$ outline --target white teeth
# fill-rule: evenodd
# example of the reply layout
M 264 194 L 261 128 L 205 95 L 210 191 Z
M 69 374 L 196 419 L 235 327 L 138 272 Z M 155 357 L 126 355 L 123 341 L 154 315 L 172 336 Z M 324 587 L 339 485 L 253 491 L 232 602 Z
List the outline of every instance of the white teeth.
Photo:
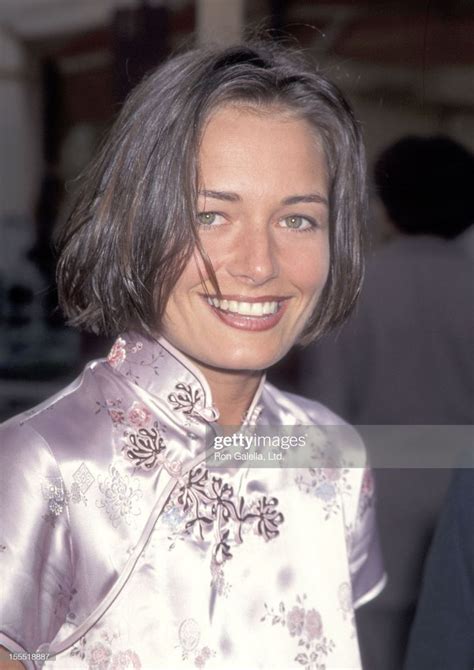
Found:
M 265 302 L 255 302 L 251 303 L 247 302 L 241 302 L 234 300 L 220 300 L 216 298 L 208 298 L 208 302 L 210 305 L 223 311 L 227 311 L 245 316 L 260 317 L 277 313 L 280 304 L 277 301 Z

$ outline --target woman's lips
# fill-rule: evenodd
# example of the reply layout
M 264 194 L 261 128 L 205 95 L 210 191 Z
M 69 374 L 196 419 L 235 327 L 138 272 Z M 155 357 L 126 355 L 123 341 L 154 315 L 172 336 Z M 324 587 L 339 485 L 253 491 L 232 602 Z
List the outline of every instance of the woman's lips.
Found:
M 255 299 L 245 298 L 245 302 L 249 302 L 253 303 L 258 302 L 278 302 L 278 308 L 275 313 L 258 316 L 254 316 L 244 315 L 229 311 L 224 311 L 213 305 L 209 304 L 207 296 L 201 296 L 208 308 L 223 322 L 232 327 L 243 330 L 254 331 L 262 331 L 271 329 L 280 321 L 288 305 L 288 297 L 279 298 L 271 297 L 266 297 L 262 299 Z M 228 299 L 235 299 L 234 295 Z M 239 301 L 243 301 L 241 297 Z

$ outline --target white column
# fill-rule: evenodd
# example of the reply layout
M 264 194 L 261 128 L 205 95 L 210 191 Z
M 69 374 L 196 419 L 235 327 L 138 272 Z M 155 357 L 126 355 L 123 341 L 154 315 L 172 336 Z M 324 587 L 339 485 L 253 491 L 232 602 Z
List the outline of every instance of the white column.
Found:
M 229 45 L 238 42 L 242 36 L 244 21 L 244 8 L 245 0 L 198 0 L 196 5 L 197 15 L 197 31 L 198 43 L 202 45 L 211 44 Z

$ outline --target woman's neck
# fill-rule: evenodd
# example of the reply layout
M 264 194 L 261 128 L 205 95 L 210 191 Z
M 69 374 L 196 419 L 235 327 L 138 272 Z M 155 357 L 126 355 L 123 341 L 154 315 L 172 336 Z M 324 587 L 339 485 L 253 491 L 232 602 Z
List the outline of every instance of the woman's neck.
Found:
M 193 364 L 200 372 L 207 382 L 212 395 L 213 405 L 219 410 L 219 424 L 232 427 L 241 425 L 244 417 L 251 404 L 264 373 L 262 370 L 227 370 L 209 366 L 185 353 L 171 344 L 165 336 L 159 336 L 158 341 L 186 366 L 186 361 Z
M 243 371 L 221 370 L 207 367 L 200 363 L 198 366 L 206 378 L 211 390 L 214 404 L 219 411 L 219 424 L 230 426 L 240 426 L 256 392 L 263 374 L 261 370 L 255 371 L 249 370 Z

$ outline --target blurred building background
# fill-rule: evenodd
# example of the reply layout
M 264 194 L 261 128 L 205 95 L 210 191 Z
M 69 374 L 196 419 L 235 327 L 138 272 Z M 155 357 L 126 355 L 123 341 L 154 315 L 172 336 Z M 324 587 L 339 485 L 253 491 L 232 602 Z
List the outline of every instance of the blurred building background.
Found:
M 86 360 L 105 353 L 108 342 L 67 329 L 56 307 L 53 252 L 50 241 L 55 226 L 66 217 L 78 174 L 84 169 L 131 87 L 149 70 L 179 47 L 212 41 L 230 45 L 251 29 L 267 28 L 294 38 L 347 95 L 363 125 L 371 174 L 374 161 L 384 149 L 406 135 L 446 135 L 474 151 L 474 4 L 468 0 L 140 0 L 0 0 L 0 421 L 39 402 L 72 380 Z M 271 373 L 271 379 L 287 389 L 311 393 L 300 357 L 295 352 Z M 369 229 L 372 250 L 382 246 L 397 234 L 389 224 L 372 187 Z M 394 637 L 389 644 L 400 652 L 391 665 L 370 659 L 370 643 L 367 648 L 369 670 L 397 670 L 413 609 L 412 601 L 405 619 L 403 639 Z M 362 634 L 367 638 L 381 635 L 369 617 Z M 413 531 L 423 536 L 422 558 L 431 533 L 420 525 Z M 442 487 L 435 503 L 427 505 L 429 516 L 435 518 Z

